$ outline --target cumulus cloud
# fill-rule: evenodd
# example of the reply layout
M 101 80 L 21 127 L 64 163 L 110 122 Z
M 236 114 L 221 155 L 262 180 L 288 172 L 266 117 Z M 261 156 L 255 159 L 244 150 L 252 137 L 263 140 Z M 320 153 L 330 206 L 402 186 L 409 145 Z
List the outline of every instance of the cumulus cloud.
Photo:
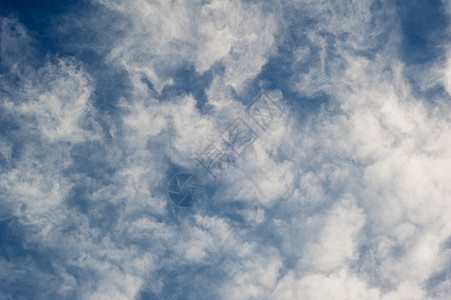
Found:
M 1 131 L 0 150 L 0 235 L 1 297 L 21 297 L 100 299 L 152 299 L 157 298 L 218 299 L 445 299 L 450 292 L 451 239 L 450 174 L 451 125 L 447 77 L 449 65 L 437 62 L 449 57 L 449 45 L 443 44 L 446 53 L 414 66 L 404 59 L 402 22 L 397 4 L 380 1 L 295 1 L 272 4 L 256 1 L 215 1 L 203 2 L 98 0 L 93 5 L 103 22 L 115 22 L 107 16 L 120 16 L 131 27 L 110 39 L 111 45 L 100 44 L 103 65 L 125 75 L 121 96 L 105 110 L 105 82 L 113 81 L 110 73 L 93 70 L 82 55 L 73 57 L 49 53 L 42 61 L 36 48 L 39 41 L 15 18 L 2 18 L 0 116 Z M 201 171 L 195 159 L 211 142 L 222 142 L 221 134 L 239 116 L 259 134 L 257 140 L 214 182 L 205 180 L 205 196 L 197 206 L 184 209 L 172 204 L 165 193 L 169 178 L 180 170 Z M 264 131 L 244 111 L 260 88 L 269 94 L 284 110 Z M 203 76 L 207 79 L 196 85 L 197 94 L 182 89 L 180 69 L 192 76 Z M 103 26 L 92 26 L 99 36 L 108 35 Z M 280 79 L 267 75 L 272 70 Z M 206 94 L 204 101 L 195 95 Z

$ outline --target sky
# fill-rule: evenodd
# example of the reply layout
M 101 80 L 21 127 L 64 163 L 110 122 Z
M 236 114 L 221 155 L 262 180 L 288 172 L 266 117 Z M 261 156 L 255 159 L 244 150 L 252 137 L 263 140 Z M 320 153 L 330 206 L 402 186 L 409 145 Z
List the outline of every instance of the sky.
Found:
M 0 299 L 381 299 L 450 299 L 451 283 L 451 1 L 318 0 L 267 1 L 251 0 L 112 0 L 50 1 L 4 0 L 0 2 Z M 251 128 L 246 144 L 233 154 L 217 178 L 212 178 L 198 162 L 212 145 L 237 146 L 236 142 L 227 144 L 230 127 Z M 202 197 L 193 206 L 181 207 L 170 201 L 168 187 L 177 174 L 194 174 L 202 184 Z M 262 96 L 277 107 L 269 125 L 261 127 L 245 111 Z

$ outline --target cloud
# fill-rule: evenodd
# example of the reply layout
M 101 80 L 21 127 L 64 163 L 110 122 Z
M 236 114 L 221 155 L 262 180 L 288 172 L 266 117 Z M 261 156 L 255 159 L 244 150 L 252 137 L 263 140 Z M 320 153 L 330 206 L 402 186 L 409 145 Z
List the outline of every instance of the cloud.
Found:
M 186 63 L 195 65 L 197 71 L 202 73 L 208 70 L 216 63 L 224 64 L 225 72 L 222 76 L 225 85 L 229 85 L 236 89 L 240 90 L 244 82 L 256 76 L 259 72 L 272 48 L 277 27 L 272 15 L 263 11 L 261 5 L 236 1 L 212 1 L 203 4 L 161 1 L 157 2 L 135 1 L 117 3 L 113 1 L 100 1 L 100 3 L 113 10 L 118 11 L 133 20 L 133 26 L 127 35 L 121 40 L 116 43 L 109 56 L 111 62 L 118 63 L 128 71 L 137 88 L 142 77 L 147 78 L 159 93 L 166 86 L 173 85 L 171 75 L 175 69 Z
M 301 279 L 297 279 L 293 273 L 290 273 L 279 282 L 279 284 L 271 296 L 271 298 L 278 299 L 294 299 L 298 298 L 313 299 L 370 299 L 380 299 L 380 294 L 378 290 L 370 287 L 358 277 L 344 270 L 330 275 L 316 274 L 307 275 Z
M 35 83 L 28 81 L 23 83 L 25 89 L 23 96 L 25 101 L 21 103 L 16 103 L 10 100 L 6 100 L 3 106 L 7 112 L 12 114 L 29 120 L 28 131 L 38 130 L 43 136 L 51 142 L 60 140 L 74 142 L 79 142 L 89 139 L 95 139 L 94 135 L 89 136 L 89 131 L 85 130 L 81 127 L 84 118 L 90 109 L 88 101 L 92 90 L 87 76 L 73 64 L 69 61 L 64 60 L 60 60 L 57 66 L 49 63 L 38 71 L 36 75 L 46 84 Z
M 1 81 L 0 198 L 0 270 L 2 297 L 23 297 L 104 299 L 157 298 L 215 299 L 445 299 L 450 290 L 450 210 L 451 126 L 447 81 L 448 66 L 435 57 L 415 67 L 407 63 L 401 48 L 403 35 L 397 9 L 390 2 L 360 2 L 297 1 L 272 4 L 255 1 L 211 1 L 207 3 L 103 0 L 92 5 L 103 25 L 91 15 L 86 16 L 101 39 L 80 44 L 96 52 L 110 72 L 102 72 L 87 64 L 83 55 L 72 57 L 48 54 L 43 62 L 32 46 L 38 42 L 16 18 L 2 18 L 1 68 L 5 71 Z M 195 158 L 212 142 L 221 141 L 220 133 L 239 116 L 259 133 L 259 137 L 215 183 L 204 181 L 206 195 L 198 206 L 182 209 L 169 202 L 166 192 L 167 182 L 178 170 L 199 171 Z M 267 130 L 263 130 L 243 112 L 256 94 L 259 83 L 285 110 Z M 111 37 L 106 30 L 115 19 L 108 16 L 118 16 L 130 28 Z M 204 78 L 188 93 L 186 78 L 175 74 L 182 72 Z M 275 63 L 285 71 L 277 80 L 267 75 Z M 123 89 L 115 101 L 102 98 L 120 85 Z M 322 95 L 323 104 L 309 104 Z M 59 33 L 71 32 L 65 26 Z M 126 74 L 119 79 L 111 74 Z M 73 11 L 66 18 L 75 18 Z

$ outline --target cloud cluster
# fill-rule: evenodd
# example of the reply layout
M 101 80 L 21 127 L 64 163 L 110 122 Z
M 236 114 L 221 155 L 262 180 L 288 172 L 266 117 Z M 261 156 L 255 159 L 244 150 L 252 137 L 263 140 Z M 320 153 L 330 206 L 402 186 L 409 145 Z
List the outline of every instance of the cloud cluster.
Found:
M 109 56 L 109 60 L 122 66 L 127 70 L 134 81 L 140 82 L 143 77 L 151 82 L 156 91 L 160 92 L 166 84 L 170 86 L 173 82 L 171 76 L 176 68 L 183 64 L 194 64 L 197 72 L 202 73 L 209 69 L 216 63 L 222 64 L 226 70 L 223 76 L 224 83 L 237 89 L 241 89 L 245 81 L 257 75 L 264 64 L 274 42 L 274 35 L 278 29 L 273 16 L 262 10 L 261 5 L 236 1 L 211 1 L 207 3 L 198 3 L 194 1 L 183 2 L 179 1 L 172 2 L 164 1 L 127 1 L 121 2 L 104 0 L 98 2 L 113 10 L 120 12 L 133 20 L 133 24 L 128 35 L 116 43 Z
M 282 1 L 272 4 L 256 1 L 124 1 L 100 0 L 93 4 L 103 22 L 118 14 L 131 25 L 128 31 L 117 35 L 102 63 L 126 76 L 125 90 L 115 105 L 106 110 L 100 103 L 108 103 L 108 99 L 99 99 L 108 87 L 97 83 L 110 81 L 109 72 L 91 71 L 81 57 L 48 55 L 42 63 L 33 47 L 38 42 L 15 18 L 2 18 L 0 105 L 0 208 L 0 285 L 0 295 L 5 298 L 144 299 L 445 299 L 451 292 L 450 274 L 451 260 L 451 135 L 449 65 L 436 62 L 450 57 L 447 41 L 435 41 L 447 49 L 442 56 L 417 67 L 406 63 L 401 50 L 404 33 L 396 4 L 379 1 Z M 209 143 L 219 140 L 222 130 L 242 113 L 259 81 L 284 108 L 285 114 L 274 122 L 216 183 L 206 183 L 206 196 L 198 206 L 184 210 L 175 206 L 167 199 L 166 185 L 176 169 L 195 170 L 195 158 Z M 188 70 L 188 76 L 208 76 L 195 87 L 205 94 L 205 102 L 181 88 L 180 70 Z M 284 77 L 275 80 L 267 71 L 281 69 Z M 101 25 L 93 27 L 100 36 L 109 34 Z M 319 96 L 328 100 L 308 110 Z

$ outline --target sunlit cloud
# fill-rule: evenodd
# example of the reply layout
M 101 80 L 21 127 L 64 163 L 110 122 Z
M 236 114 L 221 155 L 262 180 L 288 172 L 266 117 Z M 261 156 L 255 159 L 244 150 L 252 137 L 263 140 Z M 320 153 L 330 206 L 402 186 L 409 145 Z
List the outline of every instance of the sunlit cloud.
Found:
M 406 4 L 383 1 L 124 1 L 102 0 L 81 4 L 22 8 L 8 3 L 8 15 L 1 15 L 0 90 L 0 298 L 149 299 L 445 299 L 451 292 L 451 174 L 450 62 L 449 25 L 450 5 L 444 2 Z M 215 179 L 198 162 L 210 145 L 238 146 L 230 141 L 227 130 L 238 121 L 255 135 L 242 149 L 232 149 L 235 160 Z M 179 207 L 170 200 L 167 188 L 172 177 L 181 172 L 196 174 L 203 182 L 201 201 L 192 207 Z M 280 113 L 264 127 L 245 110 L 263 92 L 280 106 Z M 425 31 L 411 31 L 420 21 Z

